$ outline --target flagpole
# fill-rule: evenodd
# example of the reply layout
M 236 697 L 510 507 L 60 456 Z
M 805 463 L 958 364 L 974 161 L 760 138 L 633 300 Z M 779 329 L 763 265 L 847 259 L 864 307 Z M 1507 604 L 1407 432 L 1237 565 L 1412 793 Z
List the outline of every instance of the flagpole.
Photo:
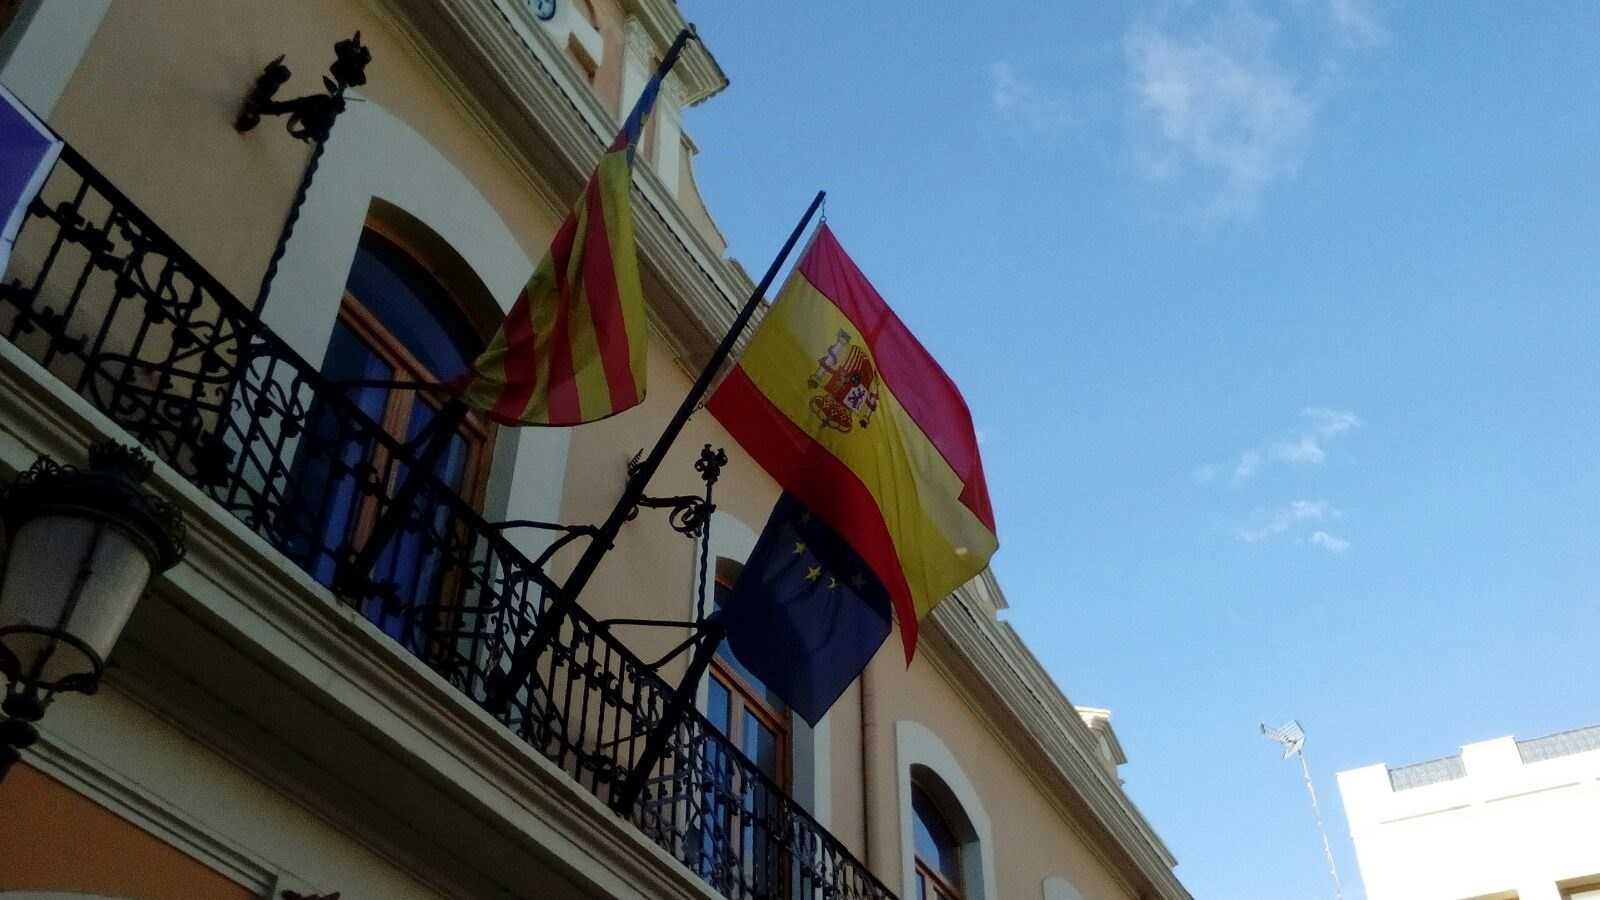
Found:
M 768 289 L 824 200 L 826 191 L 819 191 L 748 298 L 729 330 L 717 347 L 650 452 L 628 478 L 623 493 L 541 618 L 528 641 L 517 649 L 507 674 L 497 682 L 497 695 L 490 698 L 491 709 L 500 707 L 530 675 L 537 655 L 551 641 L 604 557 L 612 547 L 621 528 L 644 495 L 647 485 L 675 441 L 708 392 L 718 372 L 731 355 L 738 339 L 764 300 Z M 678 693 L 694 689 L 695 685 L 679 684 Z
M 336 580 L 341 587 L 352 592 L 365 587 L 361 582 L 376 562 L 384 547 L 401 527 L 425 481 L 449 444 L 450 436 L 468 413 L 465 403 L 457 396 L 445 403 L 429 428 L 432 433 L 420 436 L 420 458 L 408 473 L 391 503 L 389 512 L 380 519 L 364 544 L 352 557 L 342 562 Z M 653 103 L 661 82 L 676 63 L 688 42 L 699 37 L 692 24 L 680 30 L 626 119 L 616 139 L 617 144 L 627 140 L 631 151 L 640 136 L 636 133 Z M 451 390 L 451 385 L 401 381 L 353 380 L 338 385 L 346 388 L 379 387 L 420 390 Z

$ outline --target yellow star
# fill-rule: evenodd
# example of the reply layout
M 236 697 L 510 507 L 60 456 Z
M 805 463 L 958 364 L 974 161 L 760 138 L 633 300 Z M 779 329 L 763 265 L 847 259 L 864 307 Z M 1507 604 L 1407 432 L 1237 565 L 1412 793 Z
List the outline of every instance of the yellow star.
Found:
M 851 577 L 850 582 L 852 587 L 858 590 L 864 588 L 866 581 L 861 573 L 857 573 Z
M 797 541 L 792 555 L 800 555 L 804 553 L 807 548 L 806 544 L 803 542 Z
M 805 577 L 808 581 L 816 581 L 821 577 L 823 570 L 821 566 L 813 566 L 808 571 Z

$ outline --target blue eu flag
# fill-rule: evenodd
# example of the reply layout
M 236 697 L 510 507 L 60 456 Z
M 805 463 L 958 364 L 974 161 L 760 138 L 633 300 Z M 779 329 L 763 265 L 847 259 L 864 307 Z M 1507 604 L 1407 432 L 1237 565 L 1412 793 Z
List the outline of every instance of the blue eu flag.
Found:
M 815 725 L 870 660 L 891 632 L 891 605 L 886 589 L 856 553 L 794 497 L 785 492 L 774 509 L 728 600 L 719 611 L 733 656 L 810 724 Z

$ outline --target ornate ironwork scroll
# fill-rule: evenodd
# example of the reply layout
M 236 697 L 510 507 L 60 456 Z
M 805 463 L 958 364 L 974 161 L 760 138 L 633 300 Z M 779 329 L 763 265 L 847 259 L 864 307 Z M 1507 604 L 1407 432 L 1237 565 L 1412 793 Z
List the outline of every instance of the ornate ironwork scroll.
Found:
M 425 473 L 409 503 L 395 495 L 400 473 L 418 465 L 415 449 L 393 438 L 272 331 L 69 146 L 28 216 L 0 288 L 0 333 L 312 577 L 331 585 L 339 563 L 350 558 L 353 529 L 330 525 L 330 503 L 365 504 L 379 517 L 399 507 L 397 528 L 374 563 L 372 584 L 338 595 L 594 795 L 609 803 L 625 774 L 638 767 L 651 731 L 661 731 L 661 757 L 644 768 L 630 821 L 730 900 L 779 897 L 880 900 L 894 895 L 698 711 L 686 708 L 675 725 L 660 729 L 674 688 L 583 608 L 566 609 L 525 679 L 493 705 L 490 693 L 545 619 L 558 587 L 542 569 L 552 550 L 532 562 L 445 483 Z M 561 546 L 595 531 L 555 525 Z

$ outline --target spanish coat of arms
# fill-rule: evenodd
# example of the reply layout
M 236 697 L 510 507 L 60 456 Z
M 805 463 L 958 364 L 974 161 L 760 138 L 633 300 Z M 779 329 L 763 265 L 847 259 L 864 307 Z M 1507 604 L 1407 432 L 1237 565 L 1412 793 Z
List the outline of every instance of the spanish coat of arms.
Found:
M 811 398 L 809 407 L 826 427 L 848 434 L 856 424 L 866 428 L 878 406 L 879 394 L 876 384 L 876 372 L 866 351 L 852 343 L 850 333 L 840 329 L 834 343 L 818 361 L 818 369 L 807 380 L 808 386 L 821 391 Z

